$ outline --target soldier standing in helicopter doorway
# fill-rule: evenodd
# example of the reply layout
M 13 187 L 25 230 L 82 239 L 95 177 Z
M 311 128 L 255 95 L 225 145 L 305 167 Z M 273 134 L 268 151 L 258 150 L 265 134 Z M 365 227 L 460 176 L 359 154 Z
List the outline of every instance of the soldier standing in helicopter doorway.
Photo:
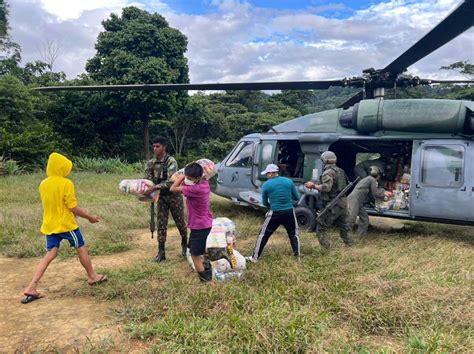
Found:
M 390 196 L 390 192 L 386 191 L 378 185 L 378 181 L 380 180 L 381 172 L 380 168 L 376 166 L 370 166 L 368 170 L 369 175 L 358 182 L 354 189 L 347 198 L 349 210 L 349 228 L 352 229 L 355 224 L 357 216 L 359 216 L 359 221 L 357 231 L 357 235 L 361 237 L 366 235 L 368 231 L 369 221 L 369 217 L 363 205 L 370 202 L 375 202 L 375 199 L 383 199 Z
M 153 146 L 154 157 L 146 163 L 145 178 L 151 180 L 155 185 L 148 193 L 158 190 L 160 194 L 157 206 L 158 255 L 154 258 L 157 263 L 166 260 L 165 251 L 165 244 L 167 236 L 168 217 L 170 211 L 181 236 L 182 255 L 186 257 L 187 239 L 187 230 L 184 215 L 184 208 L 182 194 L 173 193 L 169 190 L 172 184 L 170 177 L 179 169 L 176 160 L 166 152 L 166 139 L 162 137 L 155 137 L 152 142 Z
M 316 184 L 310 181 L 305 183 L 305 187 L 312 189 L 316 189 L 321 193 L 321 197 L 324 205 L 326 205 L 340 193 L 346 186 L 348 182 L 347 177 L 344 171 L 336 165 L 337 158 L 333 151 L 326 151 L 320 155 L 324 165 L 324 170 L 321 179 L 322 184 Z M 343 195 L 326 215 L 318 219 L 316 231 L 319 243 L 326 250 L 330 248 L 331 244 L 328 238 L 328 230 L 333 224 L 337 225 L 340 231 L 340 236 L 345 245 L 352 246 L 353 242 L 349 235 L 348 214 L 347 198 Z

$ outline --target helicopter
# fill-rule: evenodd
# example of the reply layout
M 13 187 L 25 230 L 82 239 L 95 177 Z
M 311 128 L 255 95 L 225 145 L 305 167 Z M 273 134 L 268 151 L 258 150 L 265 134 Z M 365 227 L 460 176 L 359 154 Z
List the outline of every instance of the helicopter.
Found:
M 335 109 L 315 113 L 296 118 L 272 127 L 268 132 L 250 134 L 242 138 L 230 152 L 217 166 L 217 174 L 212 181 L 211 188 L 214 193 L 229 199 L 235 204 L 257 208 L 262 208 L 260 189 L 266 178 L 260 174 L 268 163 L 279 165 L 280 174 L 293 180 L 302 193 L 295 210 L 296 218 L 301 229 L 315 229 L 317 212 L 323 207 L 318 193 L 303 188 L 306 181 L 318 181 L 323 170 L 321 154 L 328 150 L 335 152 L 338 158 L 337 163 L 352 181 L 359 174 L 363 163 L 375 163 L 383 161 L 383 182 L 385 187 L 398 193 L 399 199 L 387 207 L 366 206 L 369 215 L 415 220 L 470 225 L 474 225 L 474 102 L 465 100 L 425 99 L 384 99 L 385 89 L 444 83 L 473 83 L 473 80 L 433 80 L 404 75 L 404 71 L 410 66 L 450 41 L 474 25 L 474 0 L 464 0 L 444 19 L 416 43 L 383 69 L 367 69 L 359 76 L 337 80 L 239 83 L 103 85 L 91 86 L 54 86 L 37 88 L 42 91 L 77 90 L 85 91 L 144 90 L 287 90 L 326 89 L 332 86 L 353 87 L 360 88 L 359 92 Z

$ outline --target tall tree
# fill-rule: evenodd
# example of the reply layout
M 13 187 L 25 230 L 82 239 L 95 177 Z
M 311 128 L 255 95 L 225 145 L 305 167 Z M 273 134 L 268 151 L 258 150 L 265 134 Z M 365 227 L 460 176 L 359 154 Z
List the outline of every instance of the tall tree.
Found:
M 474 64 L 472 64 L 468 61 L 460 61 L 451 64 L 447 66 L 442 66 L 441 69 L 444 70 L 451 70 L 456 71 L 460 73 L 467 78 L 467 79 L 472 80 L 474 79 Z
M 105 31 L 99 34 L 96 45 L 97 54 L 87 62 L 86 68 L 92 79 L 104 84 L 171 83 L 189 83 L 187 60 L 184 56 L 187 46 L 187 39 L 179 30 L 170 27 L 167 21 L 160 14 L 152 14 L 134 7 L 127 7 L 122 10 L 121 17 L 111 13 L 110 18 L 102 22 Z M 151 119 L 167 120 L 172 116 L 177 114 L 187 98 L 187 94 L 183 92 L 145 92 L 134 91 L 125 93 L 118 92 L 107 95 L 109 102 L 122 115 L 124 122 L 138 120 L 142 123 L 144 139 L 145 155 L 149 158 L 149 123 Z
M 38 119 L 41 114 L 44 100 L 30 90 L 16 77 L 9 75 L 1 75 L 0 81 L 0 154 L 11 158 L 31 167 L 41 165 L 43 158 L 56 149 L 63 151 L 68 148 L 69 144 L 66 139 L 61 138 L 48 124 Z
M 8 5 L 5 0 L 0 0 L 0 49 L 4 39 L 7 37 L 8 31 Z
M 60 49 L 58 42 L 52 40 L 46 39 L 39 50 L 41 56 L 44 62 L 48 65 L 50 73 L 51 72 L 53 72 L 53 67 L 59 55 Z

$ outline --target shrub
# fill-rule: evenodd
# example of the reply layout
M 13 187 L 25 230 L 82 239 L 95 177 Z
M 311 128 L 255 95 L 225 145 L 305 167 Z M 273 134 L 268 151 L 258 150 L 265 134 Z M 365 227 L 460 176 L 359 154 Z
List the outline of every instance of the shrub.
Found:
M 131 164 L 127 162 L 122 160 L 118 157 L 112 158 L 99 158 L 79 157 L 73 159 L 74 168 L 78 171 L 85 171 L 99 173 L 130 173 L 143 172 L 145 168 L 144 163 L 136 162 Z
M 4 156 L 0 156 L 0 176 L 5 175 L 17 175 L 23 172 L 24 172 L 24 168 L 19 165 L 17 161 L 10 159 L 9 159 Z

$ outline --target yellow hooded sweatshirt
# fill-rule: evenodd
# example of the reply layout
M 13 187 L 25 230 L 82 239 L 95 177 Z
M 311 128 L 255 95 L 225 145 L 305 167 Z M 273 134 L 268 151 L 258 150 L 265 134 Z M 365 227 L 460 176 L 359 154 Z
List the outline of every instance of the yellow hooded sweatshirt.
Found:
M 49 157 L 47 167 L 47 178 L 40 183 L 39 190 L 43 207 L 43 222 L 41 228 L 41 233 L 48 235 L 66 232 L 74 230 L 78 228 L 74 214 L 69 209 L 76 207 L 77 203 L 73 182 L 66 178 L 72 169 L 72 162 L 64 156 L 58 153 L 52 153 Z

